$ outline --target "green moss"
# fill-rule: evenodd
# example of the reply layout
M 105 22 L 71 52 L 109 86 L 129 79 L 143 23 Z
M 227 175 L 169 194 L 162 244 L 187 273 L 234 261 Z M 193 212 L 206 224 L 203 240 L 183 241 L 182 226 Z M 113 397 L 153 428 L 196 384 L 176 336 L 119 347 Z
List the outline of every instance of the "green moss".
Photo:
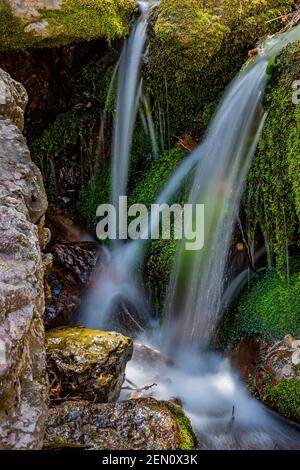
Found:
M 137 203 L 144 204 L 149 207 L 151 203 L 154 203 L 157 197 L 167 181 L 180 163 L 182 162 L 184 156 L 183 152 L 177 149 L 172 149 L 172 150 L 164 152 L 159 158 L 153 161 L 149 170 L 144 178 L 139 180 L 130 197 L 130 204 Z
M 2 0 L 0 7 L 0 50 L 21 49 L 25 49 L 31 47 L 54 47 L 67 44 L 73 42 L 101 38 L 105 38 L 109 40 L 120 37 L 125 37 L 129 29 L 130 19 L 136 9 L 136 3 L 132 0 L 64 0 L 60 9 L 40 11 L 41 16 L 35 20 L 29 20 L 14 16 L 11 6 L 7 2 Z M 42 36 L 29 32 L 25 32 L 26 27 L 34 21 L 39 22 L 47 21 L 48 25 L 45 32 Z
M 288 418 L 296 420 L 300 420 L 300 380 L 297 378 L 292 378 L 290 379 L 282 380 L 277 383 L 274 387 L 268 387 L 267 392 L 266 390 L 267 397 L 275 408 L 282 414 Z
M 44 17 L 48 20 L 50 27 L 55 31 L 60 28 L 61 34 L 66 40 L 74 41 L 85 39 L 95 39 L 101 37 L 109 39 L 113 39 L 117 37 L 124 37 L 128 32 L 129 19 L 135 9 L 133 0 L 64 0 L 61 10 L 48 11 L 44 13 Z
M 181 150 L 175 149 L 163 153 L 159 158 L 153 161 L 145 177 L 138 182 L 129 200 L 129 204 L 138 203 L 144 204 L 149 207 L 154 202 L 166 183 L 183 159 L 185 154 Z M 155 300 L 160 308 L 164 297 L 174 258 L 176 247 L 176 240 L 172 239 L 168 240 L 161 239 L 152 241 L 147 254 L 145 266 L 145 277 L 151 285 Z M 179 202 L 184 199 L 185 185 L 174 197 L 172 202 Z
M 254 2 L 235 0 L 206 1 L 202 0 L 164 0 L 159 3 L 150 42 L 150 58 L 147 73 L 149 86 L 153 88 L 153 95 L 158 102 L 166 117 L 166 139 L 174 141 L 178 136 L 186 131 L 194 130 L 198 133 L 207 123 L 207 113 L 203 114 L 205 105 L 217 102 L 226 86 L 238 71 L 246 58 L 247 50 L 255 44 L 258 39 L 267 34 L 277 31 L 280 27 L 280 20 L 268 22 L 290 11 L 294 4 L 293 0 L 258 0 Z
M 81 192 L 79 196 L 78 207 L 79 212 L 82 218 L 86 221 L 88 225 L 92 227 L 96 224 L 96 211 L 99 205 L 102 204 L 108 203 L 110 199 L 110 180 L 111 176 L 110 163 L 111 162 L 105 161 L 101 162 L 96 172 L 92 177 L 89 182 L 86 186 Z
M 14 16 L 12 12 L 11 7 L 3 0 L 0 5 L 0 50 L 13 49 L 20 49 L 30 47 L 30 45 L 35 43 L 35 39 L 28 36 L 24 31 L 25 26 L 23 22 L 20 18 Z
M 250 228 L 253 238 L 258 223 L 264 234 L 269 250 L 269 262 L 275 264 L 280 273 L 288 273 L 289 267 L 288 249 L 295 251 L 298 234 L 300 215 L 300 184 L 299 180 L 300 168 L 300 106 L 293 104 L 292 99 L 293 90 L 292 85 L 294 80 L 298 80 L 300 75 L 300 42 L 287 47 L 285 51 L 272 63 L 272 78 L 270 84 L 270 91 L 265 100 L 265 104 L 268 108 L 268 115 L 248 179 L 244 201 Z
M 171 412 L 174 416 L 178 425 L 180 436 L 178 446 L 178 450 L 192 450 L 196 448 L 197 444 L 197 439 L 192 428 L 191 423 L 188 417 L 184 413 L 182 407 L 172 402 L 167 402 L 167 405 Z
M 292 275 L 289 282 L 282 278 L 277 273 L 271 273 L 256 281 L 250 290 L 243 295 L 231 320 L 231 324 L 227 324 L 223 330 L 223 334 L 227 343 L 231 341 L 238 342 L 243 336 L 259 336 L 269 342 L 280 339 L 285 335 L 289 333 L 295 335 L 296 337 L 300 335 L 300 274 L 299 272 Z
M 99 114 L 95 111 L 78 110 L 74 109 L 58 116 L 54 122 L 44 131 L 40 137 L 34 140 L 30 146 L 32 157 L 35 162 L 40 168 L 42 172 L 47 193 L 50 200 L 54 200 L 58 194 L 57 187 L 58 184 L 64 184 L 64 177 L 60 178 L 60 173 L 63 168 L 67 169 L 68 173 L 73 172 L 73 176 L 69 177 L 74 179 L 74 186 L 80 186 L 86 179 L 90 177 L 91 168 L 93 167 L 91 141 L 92 136 Z

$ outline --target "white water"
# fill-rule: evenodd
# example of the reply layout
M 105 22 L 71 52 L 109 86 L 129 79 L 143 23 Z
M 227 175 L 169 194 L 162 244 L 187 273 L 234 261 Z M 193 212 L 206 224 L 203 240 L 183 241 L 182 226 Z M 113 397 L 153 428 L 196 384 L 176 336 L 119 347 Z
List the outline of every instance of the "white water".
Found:
M 245 179 L 265 117 L 261 105 L 266 79 L 266 70 L 269 59 L 286 44 L 299 36 L 299 29 L 281 36 L 265 45 L 265 52 L 232 83 L 220 105 L 203 143 L 183 161 L 158 197 L 157 203 L 167 202 L 178 189 L 190 171 L 196 167 L 194 181 L 188 202 L 206 203 L 206 242 L 204 251 L 187 253 L 179 246 L 167 299 L 165 324 L 161 330 L 151 316 L 151 310 L 138 269 L 143 260 L 145 240 L 119 244 L 111 250 L 105 250 L 100 268 L 79 323 L 92 328 L 110 328 L 113 316 L 118 328 L 118 308 L 138 332 L 148 327 L 151 333 L 144 332 L 140 341 L 149 341 L 161 349 L 167 349 L 172 356 L 173 366 L 167 366 L 161 361 L 151 362 L 136 358 L 129 363 L 126 374 L 129 379 L 141 387 L 157 382 L 157 386 L 150 390 L 152 395 L 164 399 L 175 397 L 180 399 L 200 438 L 200 447 L 205 448 L 299 448 L 299 431 L 285 421 L 281 420 L 252 398 L 231 369 L 227 361 L 211 352 L 202 352 L 208 346 L 222 312 L 223 280 L 228 251 Z M 146 8 L 131 35 L 137 38 L 125 46 L 120 65 L 119 92 L 114 139 L 113 164 L 113 201 L 118 201 L 118 195 L 126 195 L 127 187 L 130 149 L 135 118 L 140 91 L 139 70 L 145 39 L 147 21 Z M 128 397 L 124 391 L 122 398 Z

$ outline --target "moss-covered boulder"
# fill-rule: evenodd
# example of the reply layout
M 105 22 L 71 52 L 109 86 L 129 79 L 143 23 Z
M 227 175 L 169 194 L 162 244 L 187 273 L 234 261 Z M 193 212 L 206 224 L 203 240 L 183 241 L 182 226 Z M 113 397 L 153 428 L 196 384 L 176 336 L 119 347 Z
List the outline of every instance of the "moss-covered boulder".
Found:
M 0 6 L 0 50 L 23 49 L 30 47 L 58 46 L 72 42 L 89 40 L 101 37 L 109 40 L 118 37 L 124 37 L 128 32 L 130 17 L 134 14 L 136 7 L 134 0 L 20 0 L 2 0 Z
M 170 402 L 158 401 L 152 398 L 141 398 L 143 399 L 125 401 L 114 404 L 93 404 L 85 402 L 66 402 L 62 405 L 51 409 L 49 415 L 44 445 L 45 449 L 69 448 L 79 448 L 99 450 L 123 450 L 127 449 L 140 450 L 159 450 L 194 449 L 196 445 L 196 440 L 189 420 L 185 415 L 181 407 Z
M 133 346 L 131 339 L 124 336 L 119 333 L 68 327 L 69 328 L 57 328 L 46 333 L 47 364 L 50 384 L 50 397 L 53 402 L 69 397 L 74 397 L 97 402 L 111 402 L 118 398 L 124 378 L 126 363 L 131 358 Z
M 239 70 L 247 55 L 247 49 L 253 47 L 256 41 L 264 35 L 276 32 L 280 29 L 281 17 L 290 12 L 295 2 L 291 0 L 222 0 L 218 1 L 196 0 L 161 0 L 158 7 L 151 37 L 150 57 L 148 71 L 148 80 L 160 109 L 164 110 L 166 118 L 167 138 L 174 139 L 186 130 L 203 128 L 207 119 L 207 114 L 218 102 L 224 88 Z

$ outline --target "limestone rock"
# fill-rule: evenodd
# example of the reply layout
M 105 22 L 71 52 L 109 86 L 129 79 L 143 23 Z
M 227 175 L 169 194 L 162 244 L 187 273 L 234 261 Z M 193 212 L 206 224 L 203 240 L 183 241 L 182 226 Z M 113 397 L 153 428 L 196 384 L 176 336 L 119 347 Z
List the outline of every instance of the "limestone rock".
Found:
M 46 333 L 47 363 L 51 388 L 51 399 L 55 400 L 70 397 L 74 397 L 97 402 L 110 402 L 116 400 L 120 393 L 125 373 L 125 367 L 132 354 L 132 340 L 118 333 L 69 327 L 70 328 L 57 328 Z
M 46 10 L 56 10 L 60 8 L 63 0 L 9 0 L 9 2 L 15 15 L 22 18 L 27 19 L 33 19 L 41 17 L 41 11 Z
M 24 28 L 24 32 L 27 33 L 32 34 L 35 36 L 43 38 L 47 38 L 51 37 L 51 32 L 49 23 L 45 20 L 37 22 L 31 23 Z
M 10 119 L 22 132 L 24 125 L 24 113 L 25 107 L 27 103 L 27 94 L 23 86 L 19 83 L 15 81 L 4 71 L 0 68 L 0 119 Z
M 136 450 L 162 450 L 193 449 L 196 445 L 196 440 L 189 421 L 182 411 L 181 407 L 170 402 L 158 401 L 152 398 L 145 398 L 125 401 L 114 404 L 94 404 L 86 402 L 66 402 L 62 405 L 51 409 L 49 414 L 44 445 L 46 449 L 57 448 L 73 448 L 119 450 L 131 449 Z
M 0 449 L 41 449 L 47 411 L 48 389 L 46 374 L 44 344 L 44 331 L 41 318 L 44 308 L 44 291 L 43 282 L 44 272 L 37 228 L 35 224 L 44 213 L 48 206 L 40 172 L 32 162 L 25 140 L 20 131 L 23 126 L 23 113 L 27 100 L 25 89 L 10 78 L 8 74 L 0 70 L 0 196 Z

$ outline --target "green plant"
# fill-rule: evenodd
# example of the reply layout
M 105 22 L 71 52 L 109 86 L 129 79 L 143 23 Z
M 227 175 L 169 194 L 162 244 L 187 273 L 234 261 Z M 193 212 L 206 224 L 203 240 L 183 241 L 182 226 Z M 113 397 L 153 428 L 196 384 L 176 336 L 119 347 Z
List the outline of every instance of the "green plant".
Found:
M 74 169 L 78 185 L 83 185 L 83 183 L 91 173 L 93 165 L 92 148 L 93 144 L 92 140 L 92 136 L 95 125 L 99 117 L 97 111 L 71 110 L 64 114 L 59 115 L 53 123 L 43 132 L 41 136 L 33 141 L 30 146 L 32 157 L 35 162 L 40 168 L 43 174 L 45 186 L 50 200 L 56 200 L 60 172 L 63 167 L 70 169 Z
M 111 174 L 110 167 L 110 163 L 107 161 L 101 163 L 97 170 L 90 180 L 86 186 L 81 192 L 79 196 L 78 207 L 79 212 L 81 216 L 87 223 L 91 227 L 95 226 L 96 222 L 96 213 L 97 207 L 101 204 L 108 203 L 110 199 L 110 178 Z
M 289 282 L 277 274 L 273 272 L 255 281 L 250 290 L 242 295 L 231 320 L 231 325 L 227 328 L 226 335 L 227 342 L 232 341 L 236 342 L 245 336 L 259 336 L 268 341 L 273 341 L 282 338 L 285 334 L 290 333 L 296 336 L 300 336 L 300 272 L 291 275 Z
M 269 252 L 269 262 L 276 266 L 277 270 L 284 275 L 288 275 L 290 267 L 289 251 L 294 248 L 298 237 L 300 214 L 300 185 L 299 181 L 300 167 L 300 106 L 293 104 L 292 99 L 293 90 L 292 85 L 293 81 L 299 79 L 300 73 L 300 41 L 287 47 L 278 58 L 273 60 L 269 68 L 271 76 L 269 83 L 269 93 L 266 97 L 265 104 L 268 108 L 268 114 L 248 178 L 244 202 L 251 233 L 255 236 L 256 226 L 260 226 L 266 240 Z

